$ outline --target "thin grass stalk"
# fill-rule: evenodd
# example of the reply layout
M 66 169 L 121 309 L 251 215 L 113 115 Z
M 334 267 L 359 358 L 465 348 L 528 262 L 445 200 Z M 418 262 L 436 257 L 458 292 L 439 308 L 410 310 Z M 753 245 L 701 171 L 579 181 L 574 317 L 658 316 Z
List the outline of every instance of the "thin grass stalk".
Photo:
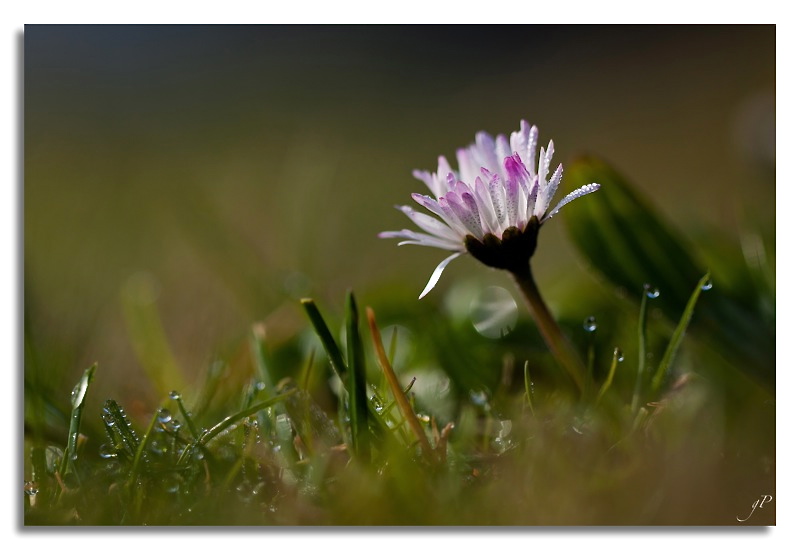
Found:
M 655 395 L 660 391 L 666 374 L 672 364 L 678 349 L 684 337 L 693 313 L 700 294 L 709 287 L 707 286 L 710 280 L 710 273 L 706 273 L 700 280 L 696 286 L 685 308 L 680 320 L 671 338 L 664 355 L 652 380 L 651 386 L 651 390 Z
M 637 331 L 638 341 L 638 362 L 637 373 L 631 403 L 631 411 L 638 411 L 642 384 L 644 376 L 646 359 L 646 331 L 647 307 L 649 299 L 647 286 L 642 294 Z
M 373 310 L 368 307 L 366 311 L 369 327 L 379 364 L 393 394 L 396 402 L 402 414 L 418 441 L 423 454 L 428 460 L 435 460 L 435 455 L 424 431 L 393 370 L 385 352 Z
M 346 378 L 347 368 L 341 351 L 323 318 L 319 310 L 313 300 L 309 298 L 304 298 L 301 302 L 310 320 L 315 331 L 320 339 L 324 349 L 334 370 L 339 378 L 344 383 Z
M 365 355 L 359 329 L 359 318 L 355 298 L 352 292 L 348 292 L 347 301 L 346 324 L 348 367 L 347 386 L 348 390 L 350 427 L 354 455 L 363 462 L 369 462 L 370 456 L 370 445 L 368 421 L 369 413 L 366 378 Z

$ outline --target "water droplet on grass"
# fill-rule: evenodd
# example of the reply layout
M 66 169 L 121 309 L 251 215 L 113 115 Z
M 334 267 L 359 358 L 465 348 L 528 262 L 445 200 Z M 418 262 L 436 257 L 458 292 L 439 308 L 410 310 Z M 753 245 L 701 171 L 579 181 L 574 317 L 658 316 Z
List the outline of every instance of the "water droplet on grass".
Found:
M 621 349 L 617 347 L 616 349 L 615 347 L 614 354 L 616 355 L 618 363 L 619 362 L 623 362 L 625 358 L 623 353 Z
M 713 283 L 711 279 L 709 278 L 707 282 L 703 285 L 701 286 L 701 290 L 703 291 L 707 291 L 711 289 L 713 287 Z
M 648 298 L 653 299 L 660 297 L 660 290 L 656 287 L 648 283 L 644 285 L 644 290 Z
M 588 316 L 584 321 L 583 325 L 583 329 L 587 332 L 594 332 L 597 328 L 597 324 L 595 316 Z
M 178 391 L 174 390 L 170 392 L 169 397 L 170 399 L 174 400 L 178 400 L 181 398 L 181 394 Z
M 105 443 L 100 446 L 99 451 L 99 456 L 106 459 L 109 458 L 113 458 L 117 457 L 116 451 L 113 447 Z
M 32 496 L 36 495 L 39 491 L 38 483 L 31 481 L 25 481 L 24 486 L 24 490 L 27 495 Z
M 470 390 L 469 395 L 470 399 L 474 405 L 478 406 L 483 407 L 487 406 L 488 402 L 488 397 L 485 391 L 480 391 Z
M 172 420 L 172 416 L 171 412 L 167 409 L 166 408 L 162 408 L 158 413 L 158 418 L 157 416 L 158 421 L 162 423 L 166 423 Z

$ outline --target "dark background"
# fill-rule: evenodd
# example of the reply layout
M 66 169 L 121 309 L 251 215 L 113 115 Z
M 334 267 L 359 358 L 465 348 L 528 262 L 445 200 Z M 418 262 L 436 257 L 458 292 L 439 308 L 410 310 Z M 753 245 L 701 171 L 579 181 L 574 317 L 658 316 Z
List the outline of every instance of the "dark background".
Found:
M 440 153 L 454 161 L 454 150 L 470 142 L 477 130 L 510 134 L 524 117 L 539 126 L 541 139 L 556 141 L 556 162 L 566 163 L 585 151 L 605 157 L 633 180 L 668 220 L 687 236 L 718 233 L 736 237 L 749 231 L 775 233 L 775 26 L 64 26 L 32 25 L 24 28 L 24 206 L 25 364 L 69 391 L 79 373 L 95 360 L 101 364 L 96 395 L 114 394 L 151 400 L 124 314 L 125 299 L 145 284 L 159 311 L 172 356 L 190 381 L 215 357 L 239 345 L 253 322 L 286 311 L 286 325 L 303 322 L 296 298 L 310 294 L 335 311 L 348 287 L 363 295 L 389 291 L 412 305 L 442 255 L 440 250 L 401 248 L 376 238 L 378 231 L 409 226 L 393 205 L 410 203 L 409 193 L 425 190 L 411 175 L 412 168 L 433 169 Z M 555 301 L 575 281 L 592 281 L 557 222 L 541 235 L 536 267 L 542 288 Z M 467 279 L 506 285 L 505 277 L 465 260 L 452 264 L 428 300 L 439 305 L 456 281 Z

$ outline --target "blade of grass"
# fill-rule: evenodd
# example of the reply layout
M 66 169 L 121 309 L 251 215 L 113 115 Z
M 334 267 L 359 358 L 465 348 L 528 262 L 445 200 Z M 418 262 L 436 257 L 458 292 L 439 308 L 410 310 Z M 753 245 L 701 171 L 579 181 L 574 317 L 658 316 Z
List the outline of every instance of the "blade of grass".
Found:
M 176 391 L 170 392 L 170 398 L 176 401 L 177 404 L 182 416 L 191 435 L 195 439 L 197 439 L 199 435 L 198 431 L 193 421 L 191 416 L 185 407 L 181 394 Z
M 430 444 L 419 421 L 410 404 L 387 358 L 382 342 L 379 328 L 378 328 L 373 310 L 367 307 L 366 311 L 372 338 L 378 361 L 380 366 L 403 416 L 417 439 L 418 440 L 424 456 L 429 460 L 434 460 L 435 456 Z
M 299 460 L 293 443 L 292 430 L 279 429 L 279 418 L 286 418 L 294 421 L 294 426 L 299 426 L 303 423 L 301 418 L 291 418 L 284 403 L 278 403 L 268 411 L 259 412 L 261 430 L 268 438 L 270 429 L 274 429 L 277 438 L 280 444 L 281 452 L 287 464 L 291 467 L 295 466 Z M 278 377 L 270 373 L 270 359 L 266 339 L 266 328 L 261 324 L 255 324 L 251 332 L 251 355 L 256 366 L 257 374 L 263 383 L 267 398 L 274 398 L 279 392 L 274 380 Z
M 350 426 L 354 455 L 360 460 L 368 462 L 370 457 L 370 447 L 368 421 L 369 415 L 369 410 L 367 394 L 365 355 L 359 329 L 359 318 L 355 298 L 352 292 L 348 292 L 347 299 L 346 320 L 347 352 L 349 369 L 347 380 Z
M 527 360 L 524 365 L 524 375 L 525 393 L 525 397 L 532 414 L 535 414 L 533 403 L 533 385 L 532 381 L 530 377 L 529 368 L 529 363 Z
M 173 388 L 182 388 L 186 386 L 186 382 L 171 350 L 157 306 L 155 283 L 149 276 L 141 275 L 130 280 L 123 290 L 122 296 L 123 314 L 130 340 L 139 361 L 159 395 L 165 395 Z
M 637 333 L 638 339 L 638 363 L 637 372 L 631 404 L 631 411 L 638 411 L 642 383 L 644 375 L 646 356 L 646 321 L 647 317 L 648 291 L 646 286 L 642 293 Z
M 131 460 L 135 453 L 139 443 L 139 439 L 137 435 L 130 426 L 128 419 L 123 409 L 113 400 L 107 400 L 103 408 L 106 427 L 112 441 L 116 446 L 120 441 Z
M 672 336 L 659 366 L 652 380 L 651 387 L 652 392 L 657 394 L 660 390 L 666 373 L 671 366 L 679 346 L 682 341 L 687 329 L 699 297 L 700 293 L 707 289 L 708 282 L 710 281 L 710 273 L 706 273 L 700 280 L 694 290 L 689 300 L 678 324 Z
M 161 408 L 167 404 L 165 403 L 157 409 L 152 418 L 137 448 L 129 474 L 128 485 L 130 486 L 134 484 L 137 478 L 139 467 L 141 463 L 151 435 L 159 418 Z
M 97 366 L 96 362 L 92 366 L 85 370 L 80 380 L 73 390 L 71 400 L 72 410 L 68 435 L 67 443 L 59 469 L 59 474 L 62 480 L 67 472 L 68 467 L 76 457 L 77 449 L 77 444 L 83 409 L 88 388 L 93 379 Z
M 304 298 L 301 302 L 327 354 L 332 367 L 343 383 L 345 382 L 347 368 L 345 364 L 343 356 L 337 344 L 314 301 L 309 298 Z
M 620 352 L 619 348 L 615 348 L 613 352 L 612 360 L 610 368 L 606 379 L 599 391 L 596 400 L 596 404 L 599 404 L 601 400 L 604 395 L 612 385 L 619 359 Z
M 211 428 L 202 432 L 200 438 L 186 448 L 177 461 L 177 465 L 182 465 L 185 459 L 195 448 L 203 446 L 230 426 L 239 421 L 277 403 L 281 402 L 297 392 L 295 388 L 265 401 L 257 403 L 250 407 L 237 413 L 230 415 Z

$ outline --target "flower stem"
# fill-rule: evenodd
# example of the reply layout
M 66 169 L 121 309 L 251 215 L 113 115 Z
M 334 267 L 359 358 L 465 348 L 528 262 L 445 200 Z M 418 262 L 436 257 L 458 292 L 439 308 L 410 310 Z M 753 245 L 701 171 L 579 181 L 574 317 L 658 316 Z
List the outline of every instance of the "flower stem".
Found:
M 567 372 L 581 390 L 584 386 L 585 368 L 580 358 L 557 324 L 543 300 L 538 288 L 534 280 L 530 267 L 527 263 L 510 272 L 523 296 L 528 307 L 546 343 L 558 362 Z

